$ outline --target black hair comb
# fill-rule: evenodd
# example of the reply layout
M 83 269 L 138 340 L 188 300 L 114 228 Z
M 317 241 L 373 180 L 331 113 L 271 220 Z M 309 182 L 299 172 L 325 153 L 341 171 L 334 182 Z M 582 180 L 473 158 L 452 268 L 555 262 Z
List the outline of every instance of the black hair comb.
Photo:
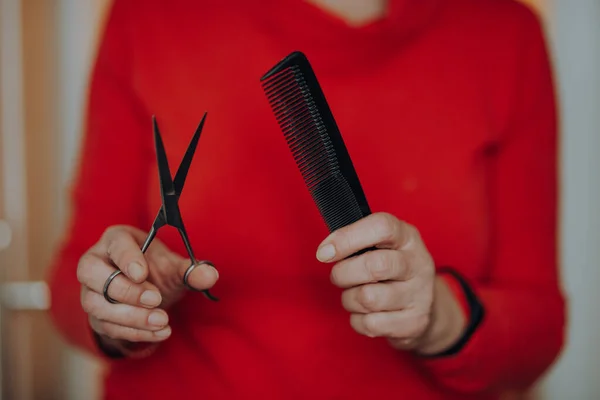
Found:
M 313 70 L 305 54 L 295 51 L 278 63 L 260 79 L 269 103 L 310 193 L 330 232 L 355 222 L 371 213 L 370 209 L 356 172 L 337 125 Z

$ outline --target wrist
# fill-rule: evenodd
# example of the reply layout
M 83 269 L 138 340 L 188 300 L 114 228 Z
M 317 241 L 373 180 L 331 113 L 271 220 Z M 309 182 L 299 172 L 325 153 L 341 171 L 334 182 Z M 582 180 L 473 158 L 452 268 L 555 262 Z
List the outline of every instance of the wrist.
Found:
M 440 353 L 449 348 L 461 338 L 466 328 L 469 317 L 465 311 L 464 303 L 464 299 L 457 298 L 455 294 L 461 292 L 450 288 L 455 282 L 447 280 L 445 276 L 437 275 L 435 281 L 434 297 L 430 319 L 430 326 L 422 338 L 416 352 L 424 356 Z

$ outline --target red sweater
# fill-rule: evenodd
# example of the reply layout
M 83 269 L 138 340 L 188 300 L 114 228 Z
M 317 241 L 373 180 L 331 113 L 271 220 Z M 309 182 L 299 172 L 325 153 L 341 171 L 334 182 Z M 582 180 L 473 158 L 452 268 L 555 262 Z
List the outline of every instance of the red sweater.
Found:
M 209 302 L 200 294 L 190 293 L 169 312 L 173 334 L 149 359 L 111 361 L 105 388 L 107 398 L 306 399 L 493 399 L 500 389 L 527 387 L 547 369 L 561 349 L 565 321 L 564 304 L 557 273 L 556 244 L 556 171 L 557 128 L 552 76 L 540 24 L 532 12 L 512 0 L 393 0 L 387 19 L 356 29 L 300 0 L 238 1 L 131 1 L 117 0 L 110 15 L 91 81 L 90 101 L 79 172 L 74 185 L 72 223 L 51 270 L 52 316 L 63 335 L 73 344 L 99 355 L 80 304 L 76 262 L 110 224 L 128 224 L 148 230 L 160 203 L 150 118 L 157 114 L 171 165 L 177 165 L 204 110 L 209 110 L 207 122 L 181 201 L 182 213 L 197 256 L 214 261 L 222 277 L 213 290 L 221 302 Z M 417 226 L 438 266 L 452 266 L 468 278 L 486 309 L 485 319 L 467 345 L 456 355 L 434 359 L 424 359 L 392 349 L 384 339 L 371 339 L 354 333 L 340 301 L 340 291 L 329 282 L 329 268 L 316 261 L 315 250 L 328 233 L 305 187 L 259 85 L 259 77 L 293 49 L 305 52 L 314 66 L 342 132 L 373 210 L 391 213 Z M 167 229 L 158 236 L 173 249 L 186 254 L 177 232 Z

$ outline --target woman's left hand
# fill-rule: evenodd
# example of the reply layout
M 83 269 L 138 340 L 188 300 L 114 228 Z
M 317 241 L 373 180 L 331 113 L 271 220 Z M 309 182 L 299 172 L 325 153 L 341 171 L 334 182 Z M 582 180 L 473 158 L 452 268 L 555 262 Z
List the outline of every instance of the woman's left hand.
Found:
M 316 257 L 322 262 L 336 262 L 331 271 L 331 281 L 343 290 L 342 303 L 345 309 L 351 313 L 350 324 L 358 333 L 371 337 L 386 337 L 395 348 L 415 351 L 422 354 L 437 353 L 452 345 L 461 335 L 465 325 L 465 317 L 458 302 L 443 279 L 437 277 L 434 263 L 416 228 L 387 213 L 376 213 L 334 232 L 320 244 Z M 370 251 L 358 256 L 346 258 L 359 251 L 371 247 L 377 247 L 376 251 Z

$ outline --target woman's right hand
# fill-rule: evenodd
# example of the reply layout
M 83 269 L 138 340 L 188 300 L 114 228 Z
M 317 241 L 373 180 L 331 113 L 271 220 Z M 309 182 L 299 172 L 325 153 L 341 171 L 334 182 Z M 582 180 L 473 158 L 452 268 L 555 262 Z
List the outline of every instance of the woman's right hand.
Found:
M 132 226 L 114 226 L 107 229 L 98 242 L 81 257 L 77 270 L 77 276 L 81 286 L 81 305 L 88 314 L 91 327 L 107 344 L 115 344 L 127 342 L 159 342 L 168 338 L 171 333 L 167 309 L 181 298 L 186 289 L 183 283 L 183 277 L 191 262 L 189 258 L 185 258 L 171 251 L 156 237 L 144 255 L 139 249 L 148 234 Z M 189 274 L 188 283 L 197 290 L 210 289 L 218 279 L 218 274 L 215 268 L 207 264 L 201 264 Z M 118 304 L 109 303 L 103 296 L 103 287 L 107 279 L 117 268 L 124 272 L 116 277 L 109 286 L 108 293 Z

